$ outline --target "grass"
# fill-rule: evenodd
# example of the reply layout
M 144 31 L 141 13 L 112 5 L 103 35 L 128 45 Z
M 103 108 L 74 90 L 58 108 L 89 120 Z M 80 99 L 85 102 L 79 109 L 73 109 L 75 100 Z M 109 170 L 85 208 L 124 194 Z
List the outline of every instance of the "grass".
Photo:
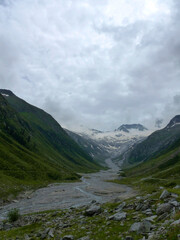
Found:
M 48 183 L 79 180 L 80 176 L 78 173 L 85 172 L 94 172 L 103 169 L 72 140 L 55 120 L 48 114 L 42 110 L 31 105 L 11 94 L 5 99 L 0 95 L 0 181 L 0 198 L 6 200 L 7 200 L 9 195 L 15 196 L 20 192 L 32 187 L 35 188 L 47 185 Z

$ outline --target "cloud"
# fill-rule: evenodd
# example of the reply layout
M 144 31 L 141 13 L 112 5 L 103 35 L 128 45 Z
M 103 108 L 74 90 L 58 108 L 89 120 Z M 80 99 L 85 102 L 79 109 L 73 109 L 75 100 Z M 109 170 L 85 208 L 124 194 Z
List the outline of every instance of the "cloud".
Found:
M 0 83 L 2 88 L 9 88 L 21 97 L 33 104 L 37 105 L 52 114 L 63 126 L 73 129 L 82 124 L 91 128 L 114 129 L 123 123 L 134 123 L 139 122 L 149 127 L 153 126 L 156 119 L 164 119 L 164 123 L 179 112 L 178 96 L 180 85 L 180 31 L 179 27 L 180 13 L 179 0 L 154 0 L 150 1 L 138 0 L 133 1 L 122 0 L 118 1 L 112 0 L 102 0 L 98 1 L 90 0 L 83 1 L 61 0 L 44 1 L 34 0 L 22 1 L 0 0 L 0 50 L 1 54 L 0 63 Z M 166 109 L 171 109 L 168 113 Z

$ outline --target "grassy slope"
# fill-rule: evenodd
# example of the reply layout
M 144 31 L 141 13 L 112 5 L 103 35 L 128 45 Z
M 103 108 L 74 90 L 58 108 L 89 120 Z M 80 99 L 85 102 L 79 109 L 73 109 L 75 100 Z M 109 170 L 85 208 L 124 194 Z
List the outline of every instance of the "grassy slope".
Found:
M 180 137 L 180 125 L 177 125 L 171 128 L 166 128 L 156 131 L 150 135 L 147 139 L 140 143 L 135 146 L 135 147 L 130 153 L 127 160 L 130 164 L 134 164 L 138 163 L 142 161 L 146 161 L 155 157 L 157 157 L 161 155 L 166 150 L 171 148 Z
M 180 194 L 180 190 L 178 189 L 173 189 L 174 186 L 179 185 L 180 185 L 180 141 L 178 140 L 171 148 L 167 150 L 162 154 L 159 157 L 151 159 L 136 166 L 131 168 L 125 169 L 123 174 L 125 177 L 120 180 L 116 181 L 118 182 L 132 185 L 146 193 L 149 192 L 158 191 L 160 186 L 171 189 L 171 191 L 175 192 L 179 194 Z
M 26 103 L 22 100 L 13 95 L 7 99 L 13 102 L 19 108 L 24 109 L 18 113 L 12 103 L 11 105 L 10 105 L 0 94 L 0 180 L 0 198 L 4 198 L 6 199 L 9 194 L 15 194 L 28 186 L 40 186 L 50 182 L 57 181 L 78 179 L 80 177 L 74 172 L 91 171 L 98 170 L 100 167 L 87 155 L 84 152 L 64 131 L 56 121 L 47 113 Z

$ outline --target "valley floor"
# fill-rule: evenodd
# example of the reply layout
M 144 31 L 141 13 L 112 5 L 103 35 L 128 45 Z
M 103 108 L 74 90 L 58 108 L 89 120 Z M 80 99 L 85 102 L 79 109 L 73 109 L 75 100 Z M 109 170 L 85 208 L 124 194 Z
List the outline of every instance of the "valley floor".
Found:
M 6 216 L 8 211 L 14 208 L 18 208 L 21 214 L 25 214 L 42 211 L 56 209 L 66 209 L 66 208 L 82 206 L 89 204 L 93 200 L 94 200 L 100 203 L 104 203 L 112 200 L 118 198 L 122 200 L 133 196 L 136 194 L 133 189 L 125 185 L 120 185 L 109 181 L 119 178 L 118 177 L 118 172 L 119 168 L 113 163 L 111 159 L 107 159 L 106 162 L 110 169 L 106 171 L 102 171 L 95 173 L 87 174 L 83 174 L 81 182 L 66 183 L 52 184 L 47 187 L 39 189 L 34 192 L 26 198 L 19 201 L 15 201 L 12 203 L 4 206 L 0 211 L 0 219 L 4 219 Z

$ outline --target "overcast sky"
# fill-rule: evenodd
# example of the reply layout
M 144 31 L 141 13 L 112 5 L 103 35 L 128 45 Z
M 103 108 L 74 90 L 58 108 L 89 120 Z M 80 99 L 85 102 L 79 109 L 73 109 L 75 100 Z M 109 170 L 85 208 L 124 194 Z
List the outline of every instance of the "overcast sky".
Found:
M 14 0 L 0 0 L 0 88 L 6 88 L 11 90 L 18 96 L 50 113 L 61 125 L 70 129 L 77 129 L 80 125 L 103 130 L 109 130 L 117 128 L 123 123 L 141 123 L 148 127 L 154 127 L 156 119 L 164 119 L 163 124 L 167 123 L 173 116 L 180 113 L 180 0 L 174 0 Z

